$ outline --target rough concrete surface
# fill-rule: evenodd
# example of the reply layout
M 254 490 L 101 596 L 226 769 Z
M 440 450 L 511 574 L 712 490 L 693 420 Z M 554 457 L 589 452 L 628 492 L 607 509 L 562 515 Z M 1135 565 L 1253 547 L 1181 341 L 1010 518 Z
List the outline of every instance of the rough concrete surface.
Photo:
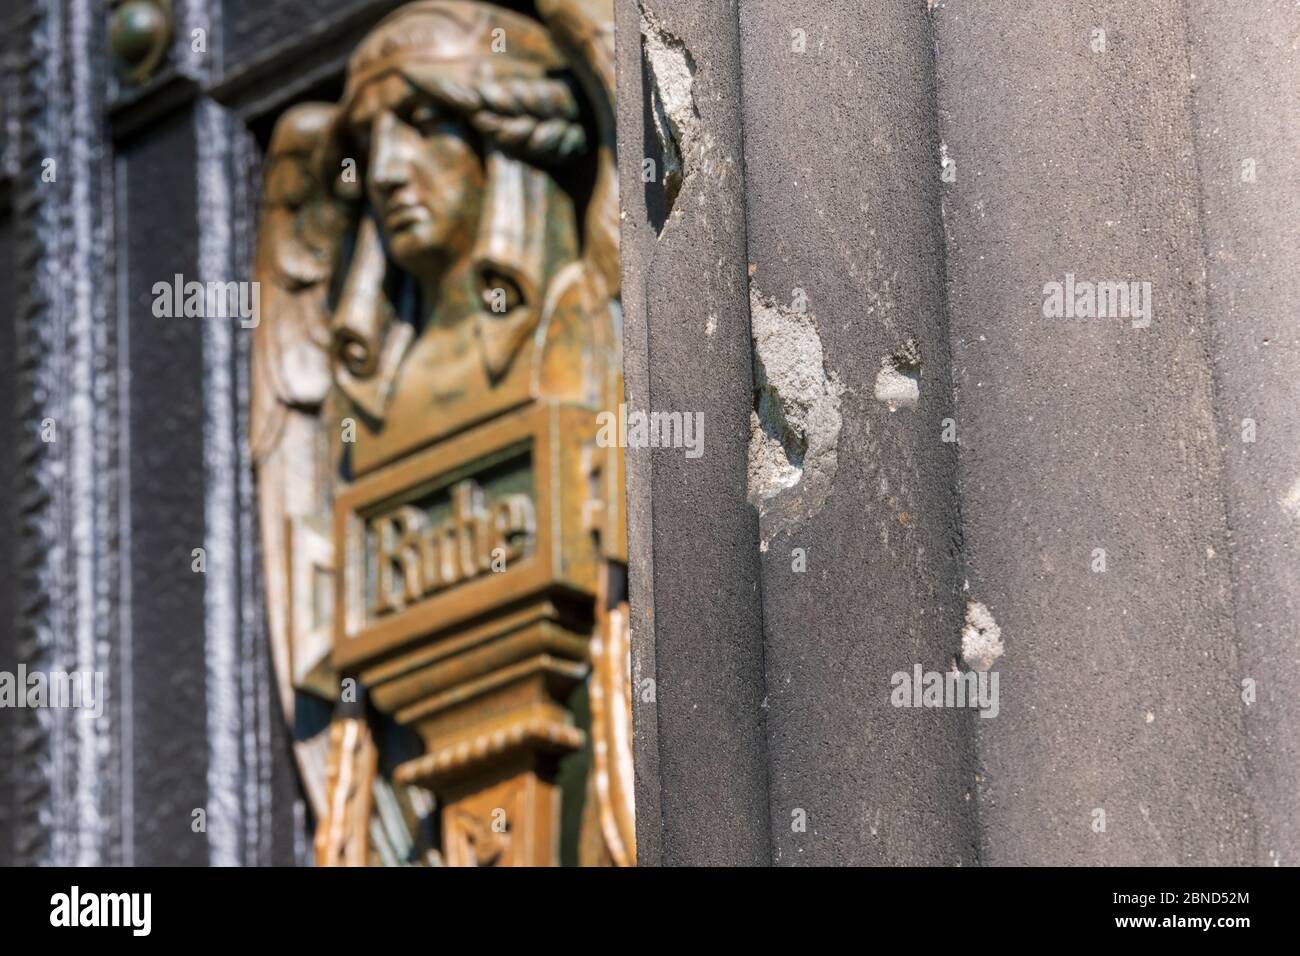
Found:
M 763 516 L 767 500 L 803 482 L 800 492 L 809 515 L 819 511 L 837 471 L 837 445 L 842 426 L 840 406 L 843 387 L 835 374 L 826 371 L 822 344 L 813 318 L 806 308 L 790 309 L 765 298 L 750 282 L 750 312 L 754 362 L 755 409 L 751 417 L 748 486 L 749 498 Z
M 1215 418 L 1222 459 L 1234 608 L 1233 627 L 1240 653 L 1238 671 L 1223 678 L 1239 696 L 1250 680 L 1258 697 L 1244 709 L 1255 864 L 1300 865 L 1300 324 L 1297 320 L 1300 293 L 1300 104 L 1300 7 L 1278 3 L 1222 4 L 1198 0 L 1187 5 L 1190 71 L 1192 75 L 1194 140 L 1200 179 L 1201 220 L 1216 389 Z

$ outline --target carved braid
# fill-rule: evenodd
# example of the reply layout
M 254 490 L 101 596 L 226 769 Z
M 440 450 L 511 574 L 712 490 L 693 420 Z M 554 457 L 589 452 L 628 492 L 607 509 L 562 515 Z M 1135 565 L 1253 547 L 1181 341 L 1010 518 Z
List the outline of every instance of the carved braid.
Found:
M 563 80 L 509 78 L 483 81 L 473 86 L 445 80 L 436 80 L 423 85 L 426 92 L 462 113 L 482 136 L 505 151 L 518 154 L 546 165 L 561 163 L 585 150 L 587 143 L 585 130 L 578 121 L 578 103 L 571 86 Z

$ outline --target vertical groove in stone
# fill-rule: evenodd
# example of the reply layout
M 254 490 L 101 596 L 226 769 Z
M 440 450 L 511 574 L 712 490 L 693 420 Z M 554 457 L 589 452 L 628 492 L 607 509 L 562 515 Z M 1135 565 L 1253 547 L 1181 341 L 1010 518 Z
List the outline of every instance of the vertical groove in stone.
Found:
M 49 498 L 35 473 L 46 449 L 30 423 L 38 419 L 37 373 L 45 349 L 37 331 L 46 302 L 38 271 L 45 251 L 39 219 L 48 214 L 42 195 L 30 177 L 15 176 L 13 209 L 17 235 L 16 272 L 30 278 L 20 295 L 14 324 L 19 387 L 14 411 L 20 438 L 17 449 L 21 467 L 16 491 L 19 509 L 16 567 L 15 663 L 29 664 L 40 652 L 40 639 L 34 618 L 44 600 L 36 561 L 39 555 L 39 517 Z M 49 837 L 39 818 L 39 809 L 50 789 L 45 767 L 40 761 L 46 746 L 45 731 L 34 711 L 19 710 L 12 716 L 16 731 L 13 792 L 14 861 L 19 864 L 40 863 L 48 854 Z M 42 154 L 37 141 L 45 121 L 38 86 L 48 40 L 47 14 L 38 0 L 27 0 L 21 25 L 26 55 L 19 64 L 18 147 L 17 172 L 39 163 Z
M 25 279 L 16 332 L 20 369 L 16 415 L 22 436 L 20 489 L 18 659 L 29 671 L 81 673 L 93 691 L 96 674 L 101 675 L 103 692 L 114 702 L 117 620 L 117 457 L 115 339 L 112 321 L 110 168 L 103 127 L 104 86 L 102 10 L 90 0 L 47 0 L 27 7 L 17 125 L 19 140 L 14 218 L 21 233 L 18 271 Z M 96 720 L 66 708 L 23 709 L 17 717 L 19 770 L 15 853 L 19 862 L 91 865 L 111 861 L 118 813 L 114 703 Z
M 246 797 L 249 822 L 245 835 L 246 854 L 249 865 L 272 865 L 277 821 L 284 828 L 294 825 L 287 806 L 278 807 L 274 785 L 278 760 L 283 776 L 292 777 L 296 772 L 287 748 L 276 752 L 271 722 L 281 720 L 271 662 L 264 593 L 262 587 L 254 472 L 248 440 L 252 331 L 239 328 L 235 341 L 235 438 L 238 461 L 240 564 L 241 633 L 245 688 L 244 696 L 245 750 L 249 766 Z M 233 250 L 233 275 L 250 282 L 253 256 L 256 197 L 260 192 L 260 173 L 250 132 L 241 127 L 235 127 L 231 176 L 234 195 Z
M 117 837 L 119 844 L 117 860 L 123 867 L 135 866 L 135 683 L 135 639 L 133 627 L 131 558 L 133 553 L 131 460 L 130 307 L 129 282 L 124 268 L 127 264 L 126 242 L 129 231 L 126 164 L 114 155 L 109 160 L 113 165 L 114 236 L 112 269 L 116 313 L 114 317 L 118 390 L 113 402 L 118 424 L 117 517 L 117 546 L 119 569 L 117 584 L 118 627 L 115 708 L 118 717 L 117 750 L 119 757 L 116 769 L 120 812 Z
M 640 815 L 639 832 L 658 822 L 657 861 L 666 864 L 764 864 L 770 861 L 763 699 L 762 624 L 756 517 L 744 498 L 752 383 L 747 301 L 736 11 L 725 1 L 646 0 L 639 10 L 624 13 L 619 25 L 652 23 L 658 65 L 648 63 L 647 83 L 668 85 L 685 175 L 660 235 L 650 221 L 624 215 L 622 258 L 629 399 L 637 400 L 643 387 L 651 410 L 704 414 L 703 457 L 687 460 L 681 448 L 654 449 L 632 458 L 630 488 L 648 476 L 649 506 L 630 509 L 633 592 L 653 599 L 649 613 L 635 611 L 634 660 L 646 659 L 649 621 L 653 627 L 655 704 L 637 704 L 640 726 L 654 714 L 658 769 L 653 779 L 638 773 L 638 808 L 659 806 L 657 822 Z M 625 93 L 620 107 L 625 133 L 620 159 L 623 200 L 648 188 L 642 179 L 642 158 L 661 154 L 652 124 L 631 119 Z M 620 32 L 620 80 L 641 69 L 643 36 L 635 29 Z M 639 553 L 653 548 L 653 585 L 647 590 L 637 583 L 646 570 Z
M 20 471 L 13 455 L 0 457 L 0 539 L 8 544 L 0 551 L 0 672 L 16 673 L 17 663 L 14 627 L 18 620 L 17 555 L 12 545 L 17 539 L 18 517 L 15 494 Z M 18 771 L 15 752 L 18 714 L 13 708 L 0 708 L 0 867 L 14 866 L 14 789 Z M 16 407 L 16 370 L 13 321 L 0 322 L 0 407 L 11 410 Z M 0 210 L 0 302 L 15 302 L 19 281 L 12 268 L 14 261 L 13 223 L 8 208 Z M 0 420 L 0 448 L 17 449 L 18 422 L 10 413 Z
M 818 0 L 795 9 L 774 0 L 744 0 L 739 6 L 742 71 L 749 284 L 759 361 L 766 361 L 767 402 L 784 407 L 780 429 L 803 418 L 804 451 L 797 483 L 760 501 L 774 862 L 789 864 L 968 864 L 976 861 L 969 792 L 974 785 L 970 711 L 896 708 L 889 702 L 894 672 L 948 671 L 959 652 L 961 606 L 955 446 L 941 440 L 944 418 L 953 414 L 940 215 L 937 123 L 930 25 L 922 4 L 886 1 L 867 10 L 835 0 Z M 881 375 L 905 352 L 918 360 L 895 374 L 904 391 L 881 392 Z
M 293 774 L 288 752 L 273 753 L 270 721 L 280 719 L 273 695 L 257 546 L 253 474 L 247 441 L 248 379 L 252 329 L 243 327 L 240 317 L 208 317 L 202 321 L 204 368 L 203 400 L 204 412 L 205 636 L 208 768 L 208 838 L 214 865 L 254 865 L 271 863 L 271 834 L 276 805 L 273 783 L 278 759 L 280 773 Z M 196 111 L 198 211 L 200 225 L 199 272 L 202 282 L 251 281 L 253 203 L 249 191 L 258 185 L 249 132 L 219 105 L 204 99 Z M 278 816 L 281 824 L 291 826 L 286 806 Z
M 94 0 L 72 0 L 69 13 L 69 54 L 72 101 L 67 134 L 73 178 L 71 194 L 73 238 L 71 278 L 74 315 L 72 327 L 72 416 L 77 438 L 72 474 L 73 535 L 76 552 L 76 669 L 104 674 L 105 714 L 95 720 L 76 717 L 78 744 L 77 792 L 79 808 L 78 865 L 91 865 L 119 861 L 121 803 L 119 766 L 117 689 L 123 664 L 119 652 L 118 581 L 121 573 L 118 528 L 120 438 L 115 311 L 112 163 L 104 125 L 105 93 L 108 84 L 107 31 L 102 6 Z
M 46 585 L 44 526 L 51 499 L 45 478 L 52 449 L 40 440 L 40 424 L 47 395 L 43 372 L 49 349 L 41 328 L 49 306 L 50 270 L 48 262 L 55 212 L 35 170 L 40 169 L 50 135 L 50 116 L 44 90 L 52 81 L 51 10 L 40 0 L 29 0 L 23 33 L 28 54 L 21 68 L 19 164 L 15 185 L 14 213 L 19 237 L 17 271 L 28 278 L 18 309 L 16 334 L 20 375 L 19 400 L 15 410 L 22 434 L 19 449 L 22 466 L 19 493 L 21 523 L 17 562 L 19 606 L 17 660 L 29 668 L 41 668 L 49 654 L 49 630 L 41 625 L 50 612 L 50 597 Z M 42 813 L 54 793 L 48 729 L 37 710 L 23 709 L 17 713 L 17 775 L 15 795 L 15 862 L 30 865 L 52 862 L 52 838 L 49 816 Z
M 1243 862 L 1250 842 L 1238 687 L 1224 676 L 1237 673 L 1208 343 L 1208 315 L 1181 3 L 1116 0 L 1103 10 L 1044 2 L 1005 8 L 941 2 L 934 7 L 941 133 L 956 179 L 943 186 L 968 601 L 983 605 L 1002 631 L 1001 706 L 997 719 L 975 721 L 980 775 L 977 791 L 983 856 L 992 864 L 1222 864 Z M 1045 297 L 1069 275 L 1081 281 L 1150 282 L 1153 311 L 1148 327 L 1140 315 L 1088 320 L 1044 317 Z
M 636 3 L 615 3 L 617 92 L 615 105 L 617 127 L 625 133 L 619 138 L 621 231 L 620 240 L 625 400 L 630 409 L 649 407 L 649 359 L 643 269 L 631 266 L 648 260 L 656 237 L 648 218 L 644 188 L 640 174 L 640 136 L 626 132 L 644 129 L 642 61 L 639 39 L 640 13 Z M 653 602 L 652 493 L 649 452 L 629 447 L 624 451 L 629 550 L 629 601 L 632 633 L 633 737 L 638 865 L 658 865 L 661 857 L 660 833 L 662 829 L 658 765 L 657 702 L 646 690 L 656 686 Z
M 193 113 L 188 109 L 157 121 L 147 134 L 119 144 L 122 214 L 128 226 L 119 243 L 126 337 L 130 345 L 127 406 L 130 416 L 130 578 L 133 673 L 132 694 L 134 755 L 131 784 L 135 807 L 133 856 L 142 865 L 201 865 L 209 862 L 207 835 L 192 828 L 194 810 L 205 808 L 208 753 L 204 613 L 205 577 L 192 570 L 192 550 L 205 544 L 204 473 L 203 335 L 206 318 L 154 315 L 157 284 L 198 280 L 199 217 L 196 204 L 196 139 Z
M 1256 841 L 1253 863 L 1292 866 L 1300 857 L 1300 792 L 1295 785 L 1300 759 L 1300 552 L 1300 418 L 1297 414 L 1296 383 L 1300 378 L 1300 337 L 1294 316 L 1300 296 L 1300 170 L 1294 151 L 1300 139 L 1300 81 L 1292 39 L 1300 32 L 1300 10 L 1282 5 L 1225 5 L 1191 0 L 1185 4 L 1188 57 L 1198 176 L 1218 437 L 1223 456 L 1223 491 L 1228 518 L 1235 632 L 1241 656 L 1239 671 L 1224 677 L 1238 696 L 1252 689 L 1253 702 L 1242 700 Z
M 245 724 L 239 592 L 240 546 L 234 383 L 234 340 L 237 319 L 209 316 L 203 319 L 204 491 L 206 568 L 204 582 L 208 773 L 207 832 L 212 865 L 237 866 L 244 857 L 243 835 L 247 817 L 244 735 Z M 201 100 L 195 113 L 198 161 L 199 281 L 227 283 L 232 277 L 231 223 L 232 209 L 228 168 L 231 128 L 221 107 Z
M 13 304 L 18 302 L 22 281 L 17 271 L 17 253 L 12 192 L 18 164 L 16 133 L 23 48 L 21 29 L 25 24 L 26 12 L 20 4 L 0 12 L 0 191 L 0 301 L 9 304 L 4 323 L 0 323 L 0 407 L 10 411 L 0 421 L 0 446 L 11 452 L 0 458 L 0 540 L 7 543 L 0 551 L 0 671 L 17 672 L 17 637 L 15 630 L 19 616 L 19 570 L 17 549 L 19 521 L 18 492 L 22 471 L 19 450 L 20 425 L 16 413 L 18 406 L 18 358 L 15 336 L 17 330 Z M 19 715 L 14 708 L 0 708 L 0 867 L 15 865 L 15 788 L 19 773 L 16 756 Z

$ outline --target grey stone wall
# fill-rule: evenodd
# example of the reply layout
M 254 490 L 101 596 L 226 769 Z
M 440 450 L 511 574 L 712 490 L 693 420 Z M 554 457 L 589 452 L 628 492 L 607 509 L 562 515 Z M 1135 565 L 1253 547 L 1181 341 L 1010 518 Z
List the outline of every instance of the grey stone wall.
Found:
M 1300 12 L 1273 4 L 848 2 L 695 4 L 672 0 L 627 0 L 620 26 L 623 196 L 650 195 L 644 158 L 681 152 L 685 179 L 659 231 L 653 206 L 624 198 L 629 367 L 648 367 L 651 386 L 628 400 L 706 412 L 705 455 L 693 463 L 675 449 L 648 449 L 637 460 L 650 503 L 642 528 L 654 551 L 653 609 L 636 617 L 635 656 L 656 669 L 655 702 L 637 710 L 644 863 L 728 862 L 734 839 L 773 863 L 1196 864 L 1297 862 L 1300 528 L 1296 292 L 1300 64 L 1292 47 Z M 997 717 L 966 708 L 891 707 L 892 675 L 990 668 L 1000 679 Z M 741 455 L 752 456 L 748 487 L 757 517 L 719 565 L 716 527 L 699 519 L 698 494 Z M 1139 283 L 1128 313 L 1108 318 L 1047 318 L 1050 283 Z M 759 774 L 727 744 L 761 732 L 766 775 L 767 838 L 735 815 Z M 754 611 L 715 599 L 755 589 L 761 595 L 762 675 L 698 648 L 741 647 Z M 737 342 L 751 344 L 752 393 L 712 390 L 737 381 Z M 729 630 L 689 622 L 701 603 L 728 610 Z M 655 111 L 669 120 L 642 124 L 659 142 L 646 144 L 634 110 Z M 748 338 L 735 330 L 737 300 L 748 300 Z M 672 572 L 664 573 L 662 537 L 671 538 Z M 664 48 L 691 64 L 684 77 Z M 695 381 L 711 358 L 712 385 Z M 753 412 L 752 435 L 736 423 Z
M 675 410 L 708 409 L 704 457 L 687 461 L 679 450 L 629 450 L 629 548 L 654 562 L 634 561 L 631 586 L 638 632 L 653 626 L 656 642 L 638 641 L 634 674 L 640 687 L 654 680 L 653 703 L 639 695 L 634 718 L 639 727 L 654 721 L 655 750 L 641 746 L 637 851 L 684 863 L 758 864 L 770 859 L 767 773 L 762 718 L 765 701 L 757 517 L 746 501 L 747 450 L 752 386 L 747 285 L 737 23 L 731 5 L 711 0 L 682 9 L 673 36 L 648 23 L 655 46 L 644 55 L 647 71 L 653 56 L 675 87 L 661 92 L 685 111 L 681 160 L 685 175 L 673 206 L 698 212 L 687 220 L 672 213 L 660 232 L 647 207 L 665 211 L 666 198 L 640 182 L 640 158 L 657 148 L 653 124 L 641 118 L 663 106 L 654 90 L 637 85 L 643 57 L 637 43 L 641 11 L 624 3 L 620 20 L 620 160 L 636 167 L 635 179 L 622 178 L 624 261 L 644 265 L 627 269 L 623 296 L 629 396 L 634 406 Z M 717 62 L 720 68 L 692 79 L 693 62 Z M 695 136 L 708 130 L 708 150 Z
M 1198 1 L 1186 7 L 1188 60 L 1195 87 L 1193 122 L 1207 303 L 1213 359 L 1215 426 L 1223 459 L 1223 493 L 1232 597 L 1231 633 L 1239 651 L 1237 678 L 1256 682 L 1257 702 L 1243 712 L 1253 836 L 1248 859 L 1263 864 L 1296 864 L 1300 840 L 1300 521 L 1300 323 L 1300 162 L 1300 58 L 1292 41 L 1300 24 L 1297 12 L 1265 4 L 1222 5 Z M 1255 442 L 1242 440 L 1255 428 Z

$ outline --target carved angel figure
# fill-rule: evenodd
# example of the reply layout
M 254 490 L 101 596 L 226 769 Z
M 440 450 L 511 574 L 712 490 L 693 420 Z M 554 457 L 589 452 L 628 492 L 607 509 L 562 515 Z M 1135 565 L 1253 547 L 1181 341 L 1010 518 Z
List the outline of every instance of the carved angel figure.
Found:
M 471 0 L 419 0 L 391 13 L 361 42 L 348 63 L 341 102 L 299 104 L 281 115 L 268 147 L 256 259 L 263 306 L 255 340 L 251 413 L 273 657 L 304 785 L 315 813 L 318 864 L 634 863 L 622 451 L 597 447 L 587 417 L 622 401 L 614 136 L 612 0 L 540 0 L 530 15 Z

